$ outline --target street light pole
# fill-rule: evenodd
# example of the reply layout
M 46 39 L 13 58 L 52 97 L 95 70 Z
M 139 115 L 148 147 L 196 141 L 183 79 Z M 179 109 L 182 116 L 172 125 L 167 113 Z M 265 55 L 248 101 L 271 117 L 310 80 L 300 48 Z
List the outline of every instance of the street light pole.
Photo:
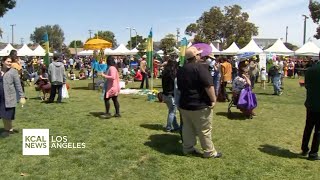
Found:
M 132 48 L 132 40 L 131 42 L 132 34 L 132 30 L 135 30 L 135 28 L 131 27 L 126 27 L 127 30 L 128 28 L 130 32 L 130 36 L 129 43 L 130 41 L 129 46 L 130 51 Z
M 302 15 L 304 18 L 304 33 L 303 40 L 303 44 L 305 44 L 306 36 L 306 21 L 309 17 L 306 15 Z
M 14 45 L 14 26 L 16 26 L 16 24 L 11 24 L 10 27 L 11 25 L 12 33 L 12 45 Z

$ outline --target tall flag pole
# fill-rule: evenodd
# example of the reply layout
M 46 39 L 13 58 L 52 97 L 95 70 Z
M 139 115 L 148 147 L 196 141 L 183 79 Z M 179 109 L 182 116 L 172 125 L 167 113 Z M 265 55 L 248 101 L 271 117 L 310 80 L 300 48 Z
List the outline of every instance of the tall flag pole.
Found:
M 185 37 L 181 40 L 180 45 L 180 49 L 179 47 L 180 52 L 179 57 L 179 65 L 181 68 L 184 64 L 185 60 L 185 52 L 187 47 L 187 43 L 188 43 L 186 38 Z
M 50 63 L 49 58 L 49 43 L 48 36 L 47 32 L 46 32 L 43 38 L 45 47 L 45 53 L 44 62 L 47 68 L 48 68 Z
M 149 70 L 150 68 L 151 76 L 150 89 L 153 90 L 153 47 L 152 32 L 152 28 L 151 28 L 147 41 L 147 63 Z

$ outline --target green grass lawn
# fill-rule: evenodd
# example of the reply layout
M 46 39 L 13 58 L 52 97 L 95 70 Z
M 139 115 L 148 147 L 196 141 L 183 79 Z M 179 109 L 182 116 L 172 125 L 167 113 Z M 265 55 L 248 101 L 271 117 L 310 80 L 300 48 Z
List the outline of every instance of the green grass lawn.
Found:
M 59 135 L 68 136 L 68 142 L 86 142 L 86 149 L 50 149 L 50 156 L 22 156 L 22 133 L 16 134 L 4 139 L 0 139 L 0 179 L 152 179 L 308 179 L 319 179 L 319 162 L 313 162 L 299 156 L 302 135 L 305 122 L 305 109 L 303 104 L 305 99 L 305 89 L 300 87 L 297 79 L 285 79 L 285 90 L 283 96 L 272 96 L 273 91 L 271 85 L 267 85 L 267 89 L 263 90 L 257 85 L 254 91 L 257 95 L 258 101 L 258 107 L 255 111 L 258 116 L 251 120 L 244 120 L 237 109 L 232 108 L 234 119 L 227 119 L 227 109 L 228 103 L 218 103 L 214 110 L 213 129 L 213 141 L 216 148 L 223 153 L 223 157 L 219 159 L 205 159 L 198 157 L 183 157 L 179 134 L 163 132 L 163 127 L 166 123 L 167 109 L 165 103 L 153 102 L 148 102 L 146 96 L 132 95 L 120 95 L 120 109 L 122 117 L 117 119 L 102 120 L 96 114 L 104 111 L 104 103 L 100 98 L 101 92 L 86 89 L 90 80 L 78 81 L 71 81 L 70 97 L 61 104 L 44 104 L 39 100 L 33 86 L 26 88 L 28 99 L 27 104 L 22 108 L 18 106 L 14 126 L 19 129 L 28 128 L 50 128 L 50 135 L 55 136 Z M 131 83 L 130 87 L 139 88 L 139 83 Z M 155 87 L 160 88 L 161 80 L 156 80 Z M 25 177 L 20 177 L 20 173 L 24 173 Z

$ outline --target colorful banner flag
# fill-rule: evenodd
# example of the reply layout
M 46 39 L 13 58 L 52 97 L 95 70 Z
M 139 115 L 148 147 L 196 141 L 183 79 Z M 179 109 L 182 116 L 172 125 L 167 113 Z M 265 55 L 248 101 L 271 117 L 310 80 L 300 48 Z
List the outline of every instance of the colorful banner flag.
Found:
M 152 28 L 151 28 L 147 41 L 147 62 L 148 68 L 152 69 L 153 63 L 153 47 L 152 32 Z
M 43 37 L 45 49 L 45 51 L 44 64 L 47 66 L 45 67 L 49 67 L 50 62 L 49 57 L 49 44 L 48 35 L 46 32 L 45 35 Z
M 185 37 L 181 40 L 180 45 L 180 49 L 179 47 L 180 52 L 179 57 L 179 66 L 182 67 L 184 65 L 185 61 L 185 54 L 187 46 L 187 42 L 188 43 L 186 38 Z
M 150 85 L 150 89 L 153 90 L 153 45 L 152 34 L 153 36 L 152 32 L 152 28 L 151 28 L 147 41 L 147 65 L 150 70 L 151 76 Z

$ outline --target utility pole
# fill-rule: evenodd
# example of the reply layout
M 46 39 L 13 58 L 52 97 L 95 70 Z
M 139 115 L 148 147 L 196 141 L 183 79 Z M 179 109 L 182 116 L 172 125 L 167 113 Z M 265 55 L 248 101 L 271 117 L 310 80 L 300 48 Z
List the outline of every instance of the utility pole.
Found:
M 288 26 L 286 26 L 286 38 L 285 42 L 287 43 L 288 31 Z
M 135 28 L 131 27 L 126 27 L 126 29 L 129 29 L 130 33 L 129 46 L 129 50 L 132 50 L 132 39 L 131 41 L 132 37 L 132 30 L 135 30 Z
M 89 32 L 89 36 L 91 40 L 91 37 L 93 30 L 88 30 Z
M 24 38 L 20 38 L 21 44 L 22 46 L 24 43 Z
M 306 20 L 310 18 L 306 15 L 302 15 L 304 18 L 304 31 L 303 40 L 303 44 L 305 44 L 306 36 Z
M 179 42 L 180 32 L 180 28 L 175 29 L 177 30 L 177 36 L 176 34 L 177 40 L 176 39 L 177 42 L 177 46 Z
M 16 24 L 11 24 L 10 27 L 11 25 L 12 33 L 12 45 L 14 45 L 14 26 L 16 26 Z

